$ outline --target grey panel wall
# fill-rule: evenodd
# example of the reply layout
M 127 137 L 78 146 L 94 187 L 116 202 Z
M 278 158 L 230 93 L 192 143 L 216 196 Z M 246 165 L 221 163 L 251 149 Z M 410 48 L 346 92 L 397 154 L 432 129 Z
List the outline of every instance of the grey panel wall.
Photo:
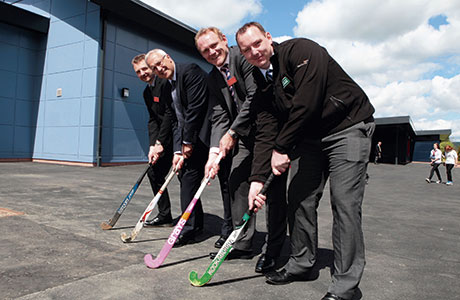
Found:
M 31 158 L 34 144 L 42 75 L 45 53 L 44 49 L 46 40 L 46 36 L 32 31 L 15 27 L 4 23 L 0 23 L 0 137 L 0 158 L 4 159 Z
M 139 53 L 145 53 L 154 48 L 164 49 L 177 62 L 196 62 L 206 71 L 210 71 L 210 66 L 201 58 L 189 53 L 185 48 L 170 41 L 163 35 L 146 30 L 140 26 L 112 16 L 108 18 L 106 32 L 104 68 L 104 84 L 102 149 L 102 163 L 108 163 L 146 161 L 148 152 L 148 134 L 147 129 L 148 115 L 142 95 L 146 84 L 139 80 L 133 70 L 131 63 L 132 58 Z M 121 91 L 124 87 L 130 89 L 130 96 L 126 98 L 121 98 Z

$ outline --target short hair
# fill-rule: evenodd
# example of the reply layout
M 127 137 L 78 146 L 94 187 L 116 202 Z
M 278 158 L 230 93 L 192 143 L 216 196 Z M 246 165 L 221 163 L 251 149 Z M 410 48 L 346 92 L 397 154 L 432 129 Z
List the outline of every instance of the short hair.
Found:
M 167 54 L 164 50 L 160 49 L 152 49 L 154 50 L 150 50 L 145 56 L 145 57 L 146 64 L 148 59 L 151 55 L 157 54 L 162 55 L 167 55 Z
M 139 54 L 134 57 L 131 62 L 133 64 L 137 64 L 143 60 L 145 60 L 146 55 L 142 53 L 143 54 Z
M 445 146 L 445 151 L 450 151 L 454 148 L 452 146 L 448 145 Z
M 224 36 L 222 32 L 218 28 L 211 26 L 210 27 L 202 28 L 197 32 L 194 39 L 195 39 L 195 44 L 197 48 L 197 42 L 200 37 L 205 34 L 209 32 L 213 32 L 214 33 L 218 36 L 220 40 L 223 40 Z
M 264 28 L 260 23 L 256 22 L 249 22 L 245 24 L 236 32 L 236 40 L 238 43 L 238 36 L 245 33 L 250 27 L 254 27 L 258 28 L 261 32 L 261 33 L 265 34 L 266 32 Z

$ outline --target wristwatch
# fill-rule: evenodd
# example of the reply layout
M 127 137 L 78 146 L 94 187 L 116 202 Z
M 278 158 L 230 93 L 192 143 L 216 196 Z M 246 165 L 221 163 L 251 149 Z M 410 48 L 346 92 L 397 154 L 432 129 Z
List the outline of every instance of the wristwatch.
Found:
M 162 145 L 160 141 L 158 140 L 156 140 L 155 145 Z
M 226 132 L 233 138 L 236 139 L 238 138 L 238 135 L 234 130 L 230 129 Z

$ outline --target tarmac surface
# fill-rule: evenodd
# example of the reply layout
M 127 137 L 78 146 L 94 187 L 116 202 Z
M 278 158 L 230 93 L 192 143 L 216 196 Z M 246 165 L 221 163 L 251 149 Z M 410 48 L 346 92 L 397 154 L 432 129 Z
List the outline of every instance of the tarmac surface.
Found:
M 129 205 L 112 230 L 102 231 L 99 224 L 111 218 L 143 170 L 144 165 L 93 168 L 23 162 L 17 163 L 0 163 L 0 299 L 291 299 L 320 299 L 326 293 L 330 280 L 330 268 L 333 258 L 331 243 L 331 218 L 328 185 L 319 208 L 319 260 L 316 266 L 319 272 L 318 279 L 279 286 L 265 284 L 265 277 L 253 271 L 266 233 L 264 211 L 260 212 L 257 225 L 255 256 L 252 260 L 232 260 L 224 262 L 210 283 L 202 287 L 193 287 L 188 280 L 188 273 L 195 269 L 200 277 L 211 262 L 208 255 L 219 235 L 222 207 L 217 180 L 205 189 L 202 197 L 205 214 L 205 229 L 197 243 L 178 248 L 173 248 L 161 268 L 153 270 L 144 265 L 143 258 L 146 253 L 158 254 L 173 228 L 144 228 L 133 243 L 122 243 L 119 235 L 123 232 L 129 233 L 153 196 L 146 177 Z M 424 182 L 429 172 L 429 165 L 413 163 L 406 165 L 369 165 L 370 180 L 367 186 L 363 208 L 363 224 L 366 246 L 366 267 L 356 299 L 382 300 L 387 299 L 460 299 L 460 168 L 454 169 L 454 186 Z M 174 179 L 169 188 L 172 204 L 173 217 L 180 216 L 178 181 Z M 289 248 L 286 242 L 278 267 L 287 259 Z M 445 168 L 440 168 L 445 182 Z

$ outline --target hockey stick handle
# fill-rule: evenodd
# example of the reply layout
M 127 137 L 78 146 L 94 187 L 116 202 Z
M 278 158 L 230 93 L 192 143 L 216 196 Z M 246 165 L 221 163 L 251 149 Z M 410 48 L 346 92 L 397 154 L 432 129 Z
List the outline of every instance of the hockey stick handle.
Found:
M 275 177 L 274 173 L 272 172 L 269 176 L 267 180 L 265 182 L 259 194 L 265 195 L 268 189 Z M 253 207 L 253 209 L 249 210 L 246 212 L 248 216 L 252 216 L 254 212 L 254 208 L 256 207 Z
M 130 191 L 127 195 L 124 200 L 120 206 L 117 211 L 121 216 L 121 214 L 124 210 L 139 186 L 152 165 L 149 163 L 145 168 L 143 172 L 137 180 L 136 182 Z

